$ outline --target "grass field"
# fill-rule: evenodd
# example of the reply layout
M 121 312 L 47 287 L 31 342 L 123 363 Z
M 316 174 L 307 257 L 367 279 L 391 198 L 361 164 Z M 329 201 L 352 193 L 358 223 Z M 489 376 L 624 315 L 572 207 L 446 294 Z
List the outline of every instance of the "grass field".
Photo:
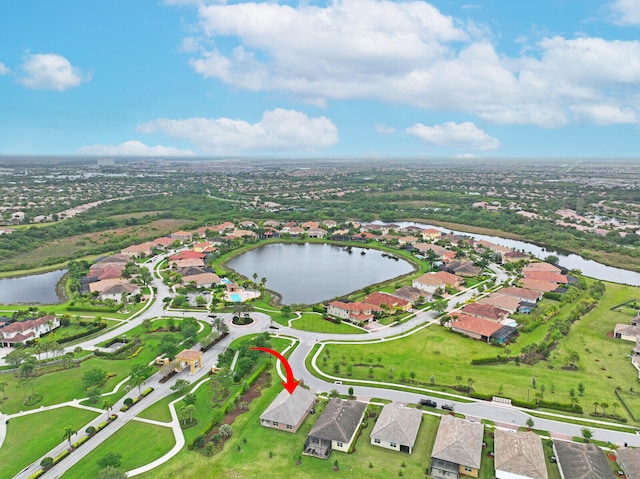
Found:
M 408 375 L 414 371 L 417 380 L 429 384 L 453 386 L 457 384 L 466 385 L 469 378 L 473 379 L 473 389 L 480 393 L 500 395 L 521 400 L 532 400 L 544 384 L 544 399 L 570 403 L 570 389 L 577 393 L 580 382 L 585 386 L 584 396 L 577 395 L 579 402 L 587 412 L 595 401 L 612 403 L 617 401 L 613 391 L 618 385 L 623 391 L 637 386 L 637 374 L 628 357 L 631 347 L 630 343 L 607 337 L 607 332 L 612 330 L 616 322 L 623 322 L 628 316 L 609 310 L 613 306 L 638 295 L 638 288 L 607 283 L 607 292 L 595 309 L 573 325 L 569 336 L 561 339 L 557 348 L 552 352 L 548 361 L 541 361 L 532 366 L 513 363 L 485 366 L 471 366 L 470 359 L 492 357 L 504 351 L 496 347 L 452 333 L 437 325 L 432 325 L 407 338 L 368 345 L 344 344 L 329 344 L 330 355 L 325 365 L 322 354 L 317 364 L 326 374 L 333 374 L 334 363 L 339 360 L 343 366 L 362 362 L 368 366 L 353 366 L 353 378 L 398 382 L 401 374 Z M 519 352 L 524 344 L 541 339 L 547 326 L 543 324 L 531 333 L 531 339 L 524 333 L 516 344 L 510 347 L 512 354 Z M 562 369 L 571 350 L 580 354 L 579 371 L 568 371 Z M 380 364 L 384 367 L 376 367 L 371 378 L 368 364 Z M 343 377 L 345 368 L 341 366 Z
M 84 478 L 96 478 L 99 470 L 97 461 L 108 453 L 113 452 L 120 454 L 124 471 L 139 467 L 160 457 L 171 449 L 175 443 L 172 430 L 168 428 L 135 421 L 131 421 L 115 433 L 60 477 L 67 479 Z
M 313 313 L 303 313 L 301 319 L 296 319 L 291 322 L 292 327 L 300 330 L 323 333 L 346 334 L 366 334 L 366 331 L 356 327 L 347 322 L 342 322 L 338 324 L 330 321 L 324 320 L 321 314 Z
M 25 467 L 38 459 L 58 444 L 63 441 L 63 433 L 68 426 L 78 430 L 95 418 L 97 414 L 87 410 L 70 407 L 64 407 L 11 419 L 7 427 L 7 436 L 0 450 L 0 479 L 9 479 Z M 76 441 L 79 435 L 71 439 Z M 46 424 L 46 428 L 43 428 L 42 424 Z

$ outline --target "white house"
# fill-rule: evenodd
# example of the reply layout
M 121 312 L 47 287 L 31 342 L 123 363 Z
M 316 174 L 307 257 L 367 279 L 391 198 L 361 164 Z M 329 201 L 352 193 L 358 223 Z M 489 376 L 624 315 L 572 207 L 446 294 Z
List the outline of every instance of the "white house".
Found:
M 60 321 L 55 315 L 48 315 L 39 318 L 13 322 L 0 330 L 0 346 L 5 347 L 12 346 L 19 343 L 24 344 L 30 340 L 36 339 L 60 326 Z

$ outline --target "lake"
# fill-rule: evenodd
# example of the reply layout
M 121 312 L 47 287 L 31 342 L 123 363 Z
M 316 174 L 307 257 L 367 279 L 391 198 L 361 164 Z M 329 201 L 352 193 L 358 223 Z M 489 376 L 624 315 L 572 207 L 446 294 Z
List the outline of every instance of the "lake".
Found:
M 343 248 L 335 245 L 306 243 L 302 244 L 291 244 L 277 243 L 263 246 L 249 251 L 229 261 L 226 265 L 251 280 L 256 272 L 259 280 L 263 277 L 267 279 L 266 287 L 280 294 L 282 304 L 314 304 L 345 295 L 370 285 L 411 273 L 414 269 L 410 263 L 401 259 L 397 261 L 384 256 L 382 251 L 353 247 L 351 254 Z
M 416 226 L 422 228 L 434 228 L 447 233 L 452 232 L 456 234 L 465 235 L 473 238 L 477 240 L 485 240 L 493 243 L 529 253 L 542 260 L 549 255 L 556 255 L 559 259 L 559 265 L 568 269 L 578 269 L 585 275 L 593 278 L 611 282 L 636 286 L 640 286 L 640 273 L 609 266 L 582 257 L 573 253 L 568 254 L 546 249 L 537 245 L 517 240 L 503 238 L 495 236 L 463 232 L 444 228 L 428 224 L 411 222 L 395 222 L 399 227 Z M 386 224 L 380 221 L 376 221 L 371 224 Z
M 56 284 L 68 270 L 57 270 L 50 272 L 41 274 L 10 278 L 0 279 L 0 304 L 18 304 L 25 303 L 48 304 L 58 304 L 61 302 L 56 293 Z

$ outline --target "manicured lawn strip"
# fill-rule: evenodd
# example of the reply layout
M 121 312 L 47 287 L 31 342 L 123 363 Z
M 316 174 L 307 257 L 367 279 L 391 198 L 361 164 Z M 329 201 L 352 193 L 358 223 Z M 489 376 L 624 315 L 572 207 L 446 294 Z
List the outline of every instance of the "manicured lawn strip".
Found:
M 579 425 L 579 426 L 594 427 L 628 433 L 633 432 L 633 424 L 627 427 L 621 425 L 619 426 L 614 423 L 608 423 L 604 424 L 600 423 L 592 423 L 585 421 L 581 421 L 580 418 L 587 417 L 568 413 L 562 413 L 564 417 L 549 416 L 539 411 L 527 410 L 527 414 L 536 417 Z M 558 415 L 558 411 L 547 411 L 553 413 Z M 604 420 L 601 418 L 592 418 L 595 420 Z
M 324 319 L 321 314 L 313 313 L 303 313 L 301 318 L 293 320 L 291 324 L 293 328 L 305 331 L 324 333 L 343 334 L 366 334 L 366 332 L 359 328 L 353 326 L 347 322 L 342 322 L 338 324 Z
M 483 441 L 487 446 L 482 448 L 481 465 L 479 477 L 481 479 L 493 479 L 495 476 L 494 458 L 489 453 L 494 450 L 494 432 L 493 428 L 485 427 L 483 435 Z
M 549 460 L 551 456 L 555 455 L 552 444 L 553 444 L 552 439 L 542 439 L 543 448 L 547 470 L 548 476 L 549 479 L 562 479 L 557 463 L 553 463 Z
M 169 408 L 169 404 L 181 395 L 177 391 L 157 402 L 140 412 L 137 416 L 143 418 L 165 422 L 169 422 L 172 420 Z M 208 385 L 203 385 L 199 388 L 206 388 Z
M 58 444 L 63 441 L 63 433 L 68 426 L 80 431 L 78 435 L 74 436 L 71 440 L 77 440 L 82 434 L 84 425 L 95 418 L 97 414 L 87 410 L 71 407 L 64 407 L 11 419 L 7 427 L 7 435 L 0 450 L 0 479 L 9 479 L 29 464 L 37 460 Z
M 124 426 L 70 469 L 61 477 L 69 479 L 74 478 L 88 478 L 97 477 L 99 469 L 97 464 L 98 460 L 110 452 L 121 454 L 122 466 L 123 470 L 131 470 L 153 461 L 169 451 L 175 443 L 172 430 L 168 428 L 135 421 L 131 421 Z
M 383 365 L 374 369 L 372 378 L 369 374 L 369 366 L 353 366 L 353 379 L 399 382 L 399 374 L 415 372 L 417 381 L 426 383 L 423 387 L 453 392 L 445 386 L 465 385 L 469 378 L 473 378 L 473 388 L 476 392 L 532 401 L 543 384 L 545 388 L 544 400 L 570 403 L 570 388 L 577 392 L 580 382 L 585 386 L 584 396 L 577 396 L 586 413 L 590 411 L 594 401 L 612 403 L 618 401 L 613 390 L 618 385 L 623 391 L 637 386 L 637 373 L 627 357 L 631 344 L 605 336 L 626 315 L 610 311 L 609 307 L 639 295 L 640 289 L 622 285 L 607 284 L 607 291 L 597 307 L 573 325 L 569 336 L 562 339 L 547 361 L 541 361 L 531 366 L 514 362 L 496 365 L 470 366 L 470 359 L 493 357 L 505 350 L 452 333 L 437 325 L 432 325 L 406 338 L 366 345 L 348 344 L 329 344 L 331 356 L 324 366 L 322 353 L 317 364 L 327 374 L 346 377 L 345 365 L 358 363 Z M 570 351 L 577 351 L 581 358 L 578 371 L 563 370 Z M 531 339 L 524 333 L 516 344 L 509 346 L 512 355 L 517 354 Z M 334 361 L 346 357 L 338 375 L 333 372 Z M 533 332 L 537 340 L 539 332 L 549 326 L 543 324 Z M 617 414 L 624 414 L 623 407 L 618 407 Z M 393 367 L 393 380 L 388 376 Z M 536 388 L 532 388 L 534 376 L 536 380 Z M 436 386 L 430 387 L 432 379 Z

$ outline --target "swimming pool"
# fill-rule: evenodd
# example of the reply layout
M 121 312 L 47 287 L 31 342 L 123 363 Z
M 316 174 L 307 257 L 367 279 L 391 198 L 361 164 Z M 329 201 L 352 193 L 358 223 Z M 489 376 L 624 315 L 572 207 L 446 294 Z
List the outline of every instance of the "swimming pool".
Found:
M 236 293 L 232 293 L 231 295 L 230 293 L 230 297 L 233 302 L 240 302 L 242 301 L 242 297 L 241 294 Z
M 226 284 L 231 284 L 231 281 L 227 278 L 221 278 L 221 283 Z

